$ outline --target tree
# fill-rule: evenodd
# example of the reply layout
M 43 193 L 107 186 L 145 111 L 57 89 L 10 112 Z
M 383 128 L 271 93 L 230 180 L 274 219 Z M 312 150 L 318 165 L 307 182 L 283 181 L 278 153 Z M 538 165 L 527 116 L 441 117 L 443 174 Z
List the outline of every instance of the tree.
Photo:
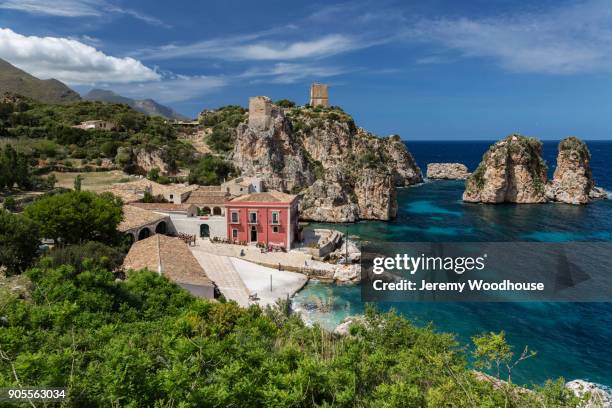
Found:
M 286 99 L 281 99 L 281 100 L 274 101 L 275 105 L 285 108 L 291 108 L 296 106 L 296 103 L 290 100 Z
M 15 199 L 13 196 L 9 196 L 4 199 L 3 206 L 7 211 L 15 212 L 17 207 Z
M 210 185 L 219 185 L 223 180 L 236 173 L 236 171 L 232 164 L 216 156 L 210 155 L 206 155 L 194 166 L 191 169 L 189 176 L 189 181 L 191 184 Z
M 0 148 L 0 189 L 5 188 L 12 189 L 16 183 L 21 188 L 28 189 L 31 185 L 31 176 L 27 158 L 24 154 L 17 152 L 11 145 L 7 145 L 4 149 Z
M 74 180 L 74 191 L 80 192 L 81 191 L 82 181 L 82 176 L 79 174 L 78 173 Z
M 30 266 L 37 257 L 38 249 L 40 242 L 39 230 L 36 224 L 22 215 L 12 214 L 3 209 L 0 209 L 0 266 L 6 267 L 9 275 L 21 273 Z
M 92 192 L 82 191 L 73 191 L 39 199 L 25 209 L 25 215 L 39 225 L 42 237 L 54 239 L 58 244 L 73 244 L 93 240 L 108 243 L 116 242 L 118 234 L 116 228 L 123 218 L 121 200 L 110 194 L 105 193 L 99 195 Z

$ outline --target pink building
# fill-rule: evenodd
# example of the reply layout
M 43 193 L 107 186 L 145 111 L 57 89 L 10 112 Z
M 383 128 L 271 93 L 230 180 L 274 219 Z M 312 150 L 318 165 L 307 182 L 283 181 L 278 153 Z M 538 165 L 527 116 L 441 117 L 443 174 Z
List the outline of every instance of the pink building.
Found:
M 228 239 L 239 242 L 257 243 L 290 249 L 298 237 L 298 201 L 297 196 L 274 191 L 269 192 L 253 193 L 237 197 L 225 203 L 227 218 L 227 229 Z

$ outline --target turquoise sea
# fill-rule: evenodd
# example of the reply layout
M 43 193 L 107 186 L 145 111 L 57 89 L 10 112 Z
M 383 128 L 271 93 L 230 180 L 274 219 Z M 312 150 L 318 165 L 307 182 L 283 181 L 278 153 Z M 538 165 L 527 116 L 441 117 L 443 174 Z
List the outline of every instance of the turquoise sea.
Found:
M 518 354 L 526 344 L 538 353 L 536 358 L 522 362 L 515 371 L 513 379 L 526 384 L 541 383 L 547 378 L 563 377 L 567 380 L 579 378 L 612 387 L 612 303 L 566 303 L 532 302 L 528 303 L 379 303 L 379 308 L 386 310 L 392 307 L 421 326 L 431 322 L 438 331 L 454 332 L 461 343 L 469 345 L 471 336 L 486 331 L 504 331 Z M 362 222 L 346 225 L 327 225 L 357 235 L 363 240 L 399 242 L 444 242 L 461 241 L 484 242 L 529 241 L 550 242 L 581 241 L 612 241 L 612 200 L 598 201 L 586 206 L 575 206 L 560 204 L 538 205 L 487 205 L 462 203 L 463 181 L 433 181 L 400 190 L 398 196 L 399 211 L 397 219 L 391 222 Z M 359 286 L 340 286 L 311 282 L 294 298 L 294 304 L 311 321 L 332 327 L 347 316 L 364 312 Z M 429 162 L 463 162 L 473 172 L 491 142 L 411 142 L 407 145 L 423 171 Z M 596 184 L 612 193 L 612 174 L 609 169 L 612 162 L 612 141 L 587 141 L 592 155 L 592 167 Z M 554 169 L 557 142 L 544 142 L 544 157 L 549 165 L 550 177 Z M 330 311 L 321 313 L 321 305 Z

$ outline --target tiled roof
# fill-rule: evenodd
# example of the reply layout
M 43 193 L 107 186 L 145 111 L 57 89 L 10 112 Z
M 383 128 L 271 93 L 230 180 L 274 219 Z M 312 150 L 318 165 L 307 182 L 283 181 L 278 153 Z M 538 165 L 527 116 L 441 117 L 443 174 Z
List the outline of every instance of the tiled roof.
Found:
M 223 192 L 223 187 L 218 185 L 213 185 L 209 186 L 200 186 L 194 191 L 198 191 L 217 192 Z
M 241 196 L 235 198 L 230 201 L 232 202 L 270 202 L 289 203 L 293 201 L 297 196 L 277 191 L 270 191 L 268 192 L 254 193 Z
M 129 204 L 132 206 L 138 207 L 143 209 L 153 211 L 157 210 L 162 211 L 186 211 L 190 209 L 194 204 L 181 203 L 183 204 L 165 203 L 143 203 L 137 202 Z
M 125 232 L 146 225 L 152 224 L 164 219 L 168 217 L 167 216 L 159 214 L 130 205 L 123 205 L 123 219 L 117 229 L 122 232 Z
M 185 202 L 189 204 L 201 205 L 210 204 L 223 205 L 228 198 L 229 198 L 229 194 L 223 191 L 210 191 L 198 189 L 199 190 L 192 191 L 190 195 Z
M 201 286 L 214 286 L 213 282 L 209 279 L 204 270 L 188 248 L 186 243 L 179 238 L 166 236 L 161 234 L 156 234 L 148 238 L 135 242 L 130 249 L 124 261 L 123 265 L 124 269 L 140 270 L 145 268 L 154 272 L 159 272 L 161 268 L 161 273 L 169 279 L 177 283 Z
M 110 186 L 106 191 L 115 192 L 128 191 L 142 196 L 146 190 L 150 189 L 152 195 L 179 194 L 192 191 L 198 187 L 197 185 L 171 184 L 166 185 L 157 183 L 147 179 L 144 178 L 123 183 L 117 183 Z

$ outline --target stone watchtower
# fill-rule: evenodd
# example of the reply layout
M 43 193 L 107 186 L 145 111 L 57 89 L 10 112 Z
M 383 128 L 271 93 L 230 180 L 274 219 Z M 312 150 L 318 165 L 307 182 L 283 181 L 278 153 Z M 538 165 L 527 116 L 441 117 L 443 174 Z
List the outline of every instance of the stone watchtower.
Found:
M 320 106 L 329 107 L 328 89 L 328 85 L 319 83 L 312 83 L 310 90 L 310 106 Z
M 250 127 L 260 129 L 268 129 L 271 123 L 273 107 L 271 99 L 265 96 L 249 97 L 249 110 L 248 123 Z

